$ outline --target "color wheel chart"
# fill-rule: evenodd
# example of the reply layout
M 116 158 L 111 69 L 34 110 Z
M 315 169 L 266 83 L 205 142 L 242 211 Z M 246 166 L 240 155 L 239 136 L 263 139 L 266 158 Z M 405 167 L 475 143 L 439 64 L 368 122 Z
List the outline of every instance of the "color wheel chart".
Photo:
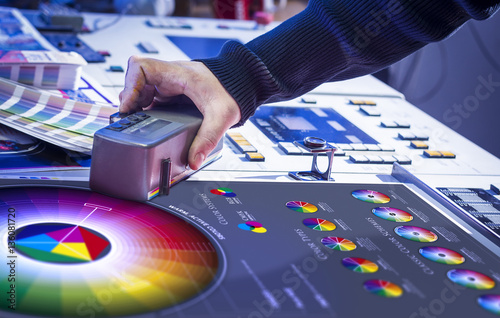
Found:
M 303 213 L 313 213 L 318 211 L 318 208 L 314 205 L 310 203 L 301 201 L 290 201 L 286 203 L 287 207 L 292 210 Z
M 461 264 L 465 262 L 465 258 L 459 253 L 447 248 L 434 246 L 427 246 L 420 249 L 419 252 L 422 256 L 432 261 L 443 264 L 452 265 L 457 265 Z
M 318 218 L 309 218 L 303 220 L 303 224 L 307 227 L 314 230 L 321 231 L 332 231 L 336 228 L 335 224 L 327 220 Z
M 12 188 L 0 188 L 0 209 L 14 211 L 18 236 L 17 261 L 23 267 L 16 280 L 17 308 L 15 313 L 61 317 L 82 315 L 89 310 L 88 301 L 96 303 L 102 310 L 93 312 L 99 317 L 145 314 L 170 308 L 202 295 L 211 284 L 215 284 L 220 262 L 217 250 L 208 237 L 194 226 L 174 215 L 150 205 L 116 199 L 88 191 L 67 188 L 45 187 L 16 187 Z M 2 244 L 2 255 L 7 255 L 6 244 Z M 6 218 L 1 219 L 3 229 L 7 229 Z M 1 239 L 7 242 L 7 234 Z
M 491 289 L 495 287 L 495 281 L 489 277 L 481 273 L 472 270 L 462 269 L 453 269 L 448 271 L 447 275 L 450 280 L 455 283 L 465 287 L 473 289 L 484 290 Z
M 372 210 L 372 213 L 378 217 L 383 219 L 386 220 L 396 222 L 409 222 L 409 221 L 413 220 L 413 216 L 409 213 L 405 211 L 398 209 L 390 207 L 377 207 Z
M 429 242 L 434 242 L 439 238 L 436 234 L 429 230 L 420 227 L 414 226 L 399 226 L 394 229 L 396 234 L 404 238 L 412 241 L 428 243 Z

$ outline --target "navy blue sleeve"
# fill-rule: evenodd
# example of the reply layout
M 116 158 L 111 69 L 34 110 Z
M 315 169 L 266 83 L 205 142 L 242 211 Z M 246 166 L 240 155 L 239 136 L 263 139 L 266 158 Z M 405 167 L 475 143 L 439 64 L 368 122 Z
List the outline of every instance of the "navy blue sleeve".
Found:
M 310 0 L 306 9 L 272 30 L 244 45 L 234 41 L 226 43 L 217 57 L 201 60 L 218 78 L 229 93 L 234 97 L 241 109 L 242 118 L 239 124 L 243 124 L 261 104 L 295 98 L 311 90 L 324 82 L 344 80 L 373 73 L 398 61 L 429 43 L 442 40 L 451 34 L 470 19 L 484 20 L 498 11 L 500 0 L 314 0 Z

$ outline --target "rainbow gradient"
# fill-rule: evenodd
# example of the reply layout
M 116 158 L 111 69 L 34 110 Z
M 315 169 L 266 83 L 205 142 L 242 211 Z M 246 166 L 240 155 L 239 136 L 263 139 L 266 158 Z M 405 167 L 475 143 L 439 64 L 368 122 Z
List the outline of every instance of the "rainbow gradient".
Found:
M 211 284 L 215 284 L 219 266 L 219 258 L 215 247 L 207 236 L 197 228 L 179 217 L 158 208 L 143 203 L 121 200 L 84 190 L 49 187 L 14 187 L 0 189 L 0 209 L 15 212 L 16 226 L 19 236 L 16 240 L 18 245 L 16 252 L 18 264 L 22 264 L 22 271 L 16 278 L 17 314 L 57 317 L 88 316 L 91 311 L 97 317 L 149 314 L 156 311 L 166 310 L 189 300 L 195 301 Z M 7 243 L 7 216 L 0 219 L 0 238 Z M 6 244 L 0 244 L 1 255 L 10 255 Z M 92 310 L 92 303 L 102 310 Z

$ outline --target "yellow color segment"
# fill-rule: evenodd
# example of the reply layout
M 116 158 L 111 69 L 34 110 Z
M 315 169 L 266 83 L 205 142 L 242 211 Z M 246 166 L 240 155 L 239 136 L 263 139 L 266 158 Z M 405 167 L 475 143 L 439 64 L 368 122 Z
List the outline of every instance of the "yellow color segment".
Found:
M 90 261 L 92 260 L 85 243 L 60 243 L 50 252 L 52 253 L 64 255 L 66 256 L 84 260 Z

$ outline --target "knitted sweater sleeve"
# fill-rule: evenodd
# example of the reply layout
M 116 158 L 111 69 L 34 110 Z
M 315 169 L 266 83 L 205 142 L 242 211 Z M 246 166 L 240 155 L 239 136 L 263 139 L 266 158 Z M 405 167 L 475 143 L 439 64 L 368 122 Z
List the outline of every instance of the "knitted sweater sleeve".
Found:
M 494 14 L 499 7 L 500 0 L 310 0 L 305 10 L 268 32 L 244 45 L 234 41 L 227 42 L 217 57 L 201 60 L 217 77 L 225 88 L 235 99 L 240 107 L 242 118 L 239 125 L 243 124 L 261 104 L 295 98 L 311 90 L 324 82 L 343 80 L 372 73 L 401 59 L 431 42 L 442 40 L 470 19 L 483 20 Z

